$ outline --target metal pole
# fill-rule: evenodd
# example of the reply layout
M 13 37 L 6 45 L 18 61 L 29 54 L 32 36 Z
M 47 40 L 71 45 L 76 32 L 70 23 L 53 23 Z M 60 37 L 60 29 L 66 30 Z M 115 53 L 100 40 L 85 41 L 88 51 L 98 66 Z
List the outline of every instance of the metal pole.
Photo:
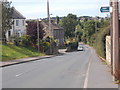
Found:
M 40 48 L 39 45 L 40 47 L 39 35 L 39 19 L 37 19 L 37 30 L 38 42 L 38 53 Z
M 119 57 L 119 31 L 118 18 L 119 20 L 118 15 L 118 0 L 112 0 L 113 6 L 113 75 L 114 75 L 113 79 L 114 81 L 118 79 L 118 75 L 119 69 L 118 71 Z

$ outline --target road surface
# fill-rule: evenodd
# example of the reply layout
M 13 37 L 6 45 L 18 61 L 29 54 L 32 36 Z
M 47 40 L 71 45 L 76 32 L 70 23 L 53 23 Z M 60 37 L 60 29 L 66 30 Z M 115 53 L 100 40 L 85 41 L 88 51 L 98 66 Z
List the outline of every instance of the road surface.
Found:
M 2 68 L 2 75 L 3 75 L 2 79 L 3 88 L 85 88 L 83 87 L 87 84 L 86 79 L 88 73 L 89 63 L 92 58 L 93 54 L 93 50 L 92 49 L 85 46 L 85 51 L 78 51 L 74 52 L 66 53 L 63 55 L 61 55 L 50 58 L 43 59 L 35 61 L 25 63 L 21 64 L 13 65 Z

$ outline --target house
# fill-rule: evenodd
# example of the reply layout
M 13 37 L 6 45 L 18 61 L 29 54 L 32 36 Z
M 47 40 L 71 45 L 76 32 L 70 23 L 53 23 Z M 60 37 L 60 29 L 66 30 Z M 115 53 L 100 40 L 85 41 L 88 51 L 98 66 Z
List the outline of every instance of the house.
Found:
M 45 34 L 44 38 L 48 38 L 46 37 L 51 36 L 55 39 L 53 40 L 57 40 L 58 42 L 58 46 L 63 46 L 64 44 L 64 28 L 60 27 L 58 24 L 52 23 L 50 25 L 50 31 L 49 28 L 49 23 L 47 21 L 43 21 L 40 23 L 44 26 L 43 30 L 45 31 Z
M 58 41 L 58 46 L 63 46 L 64 44 L 64 28 L 63 28 L 56 24 L 52 24 L 51 29 L 52 27 L 53 33 L 53 35 L 54 39 Z
M 6 32 L 6 37 L 7 41 L 9 41 L 13 39 L 11 38 L 20 37 L 26 34 L 26 19 L 25 21 L 26 18 L 19 12 L 13 7 L 13 12 L 12 19 L 13 25 L 12 23 L 11 29 Z

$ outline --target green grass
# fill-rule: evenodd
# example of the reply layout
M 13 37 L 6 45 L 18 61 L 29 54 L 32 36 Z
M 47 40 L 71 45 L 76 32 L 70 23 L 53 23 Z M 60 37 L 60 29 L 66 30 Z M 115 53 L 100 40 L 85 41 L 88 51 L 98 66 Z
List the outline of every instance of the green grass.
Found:
M 20 47 L 13 45 L 1 45 L 3 46 L 0 45 L 1 48 L 2 46 L 2 61 L 6 61 L 13 60 L 17 59 L 31 57 L 40 56 L 44 56 L 46 55 L 42 53 L 38 53 L 35 49 L 28 47 L 22 47 L 18 46 Z

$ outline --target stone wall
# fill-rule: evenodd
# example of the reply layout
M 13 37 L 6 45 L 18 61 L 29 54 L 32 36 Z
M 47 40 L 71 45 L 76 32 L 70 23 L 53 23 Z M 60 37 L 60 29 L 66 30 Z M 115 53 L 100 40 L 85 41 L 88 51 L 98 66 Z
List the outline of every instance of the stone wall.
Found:
M 111 65 L 111 36 L 106 36 L 106 61 L 108 65 Z

